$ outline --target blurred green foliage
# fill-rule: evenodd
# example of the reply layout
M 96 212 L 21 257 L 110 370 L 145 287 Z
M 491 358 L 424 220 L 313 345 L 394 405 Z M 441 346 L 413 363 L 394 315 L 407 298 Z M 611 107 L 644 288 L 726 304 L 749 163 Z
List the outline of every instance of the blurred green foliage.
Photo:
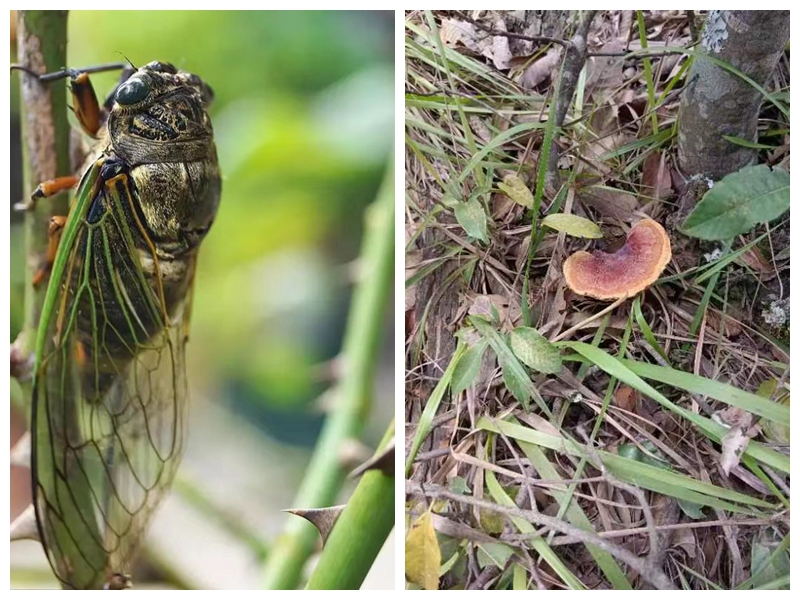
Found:
M 69 17 L 69 67 L 79 67 L 128 59 L 137 65 L 158 59 L 198 74 L 215 89 L 216 99 L 211 111 L 224 183 L 219 214 L 201 251 L 195 293 L 189 358 L 192 386 L 215 400 L 224 401 L 225 394 L 234 389 L 238 406 L 255 403 L 267 410 L 301 410 L 321 392 L 316 366 L 339 350 L 349 291 L 347 262 L 357 257 L 364 210 L 376 194 L 393 142 L 393 13 L 371 12 L 73 11 Z M 21 318 L 22 239 L 15 225 L 12 240 L 12 334 L 18 330 Z M 116 74 L 93 75 L 96 92 L 103 98 L 115 86 Z

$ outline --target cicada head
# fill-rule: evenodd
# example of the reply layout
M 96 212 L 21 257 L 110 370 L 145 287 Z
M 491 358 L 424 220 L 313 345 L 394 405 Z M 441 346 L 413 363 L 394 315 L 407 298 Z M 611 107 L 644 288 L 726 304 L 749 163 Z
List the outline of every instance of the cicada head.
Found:
M 213 90 L 196 75 L 179 70 L 169 63 L 154 61 L 140 68 L 117 88 L 108 120 L 108 128 L 113 151 L 130 165 L 164 162 L 181 162 L 205 160 L 213 150 L 213 132 L 207 109 L 213 98 Z

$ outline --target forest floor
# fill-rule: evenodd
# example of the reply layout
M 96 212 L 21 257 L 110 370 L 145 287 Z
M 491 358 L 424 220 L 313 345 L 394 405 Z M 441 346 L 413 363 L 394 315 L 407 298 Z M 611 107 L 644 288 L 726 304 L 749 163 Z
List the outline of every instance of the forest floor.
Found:
M 727 244 L 690 238 L 680 229 L 701 191 L 677 169 L 677 117 L 691 56 L 678 53 L 647 57 L 630 53 L 645 47 L 695 47 L 704 15 L 677 11 L 599 11 L 588 34 L 589 60 L 579 79 L 573 104 L 560 131 L 547 127 L 564 50 L 559 42 L 573 35 L 575 14 L 566 11 L 510 12 L 478 11 L 406 12 L 406 401 L 407 585 L 448 589 L 648 589 L 672 586 L 681 589 L 788 588 L 789 556 L 789 216 L 756 227 Z M 577 250 L 617 250 L 634 224 L 646 218 L 662 223 L 671 241 L 672 257 L 661 276 L 641 294 L 611 303 L 575 294 L 566 285 L 562 269 L 565 258 Z M 761 113 L 758 162 L 789 170 L 789 122 L 767 101 Z M 788 50 L 766 88 L 789 100 Z M 558 153 L 556 185 L 546 185 L 545 153 L 551 135 Z M 561 213 L 585 218 L 558 229 L 542 226 L 543 217 Z M 595 225 L 603 239 L 578 237 L 591 234 Z

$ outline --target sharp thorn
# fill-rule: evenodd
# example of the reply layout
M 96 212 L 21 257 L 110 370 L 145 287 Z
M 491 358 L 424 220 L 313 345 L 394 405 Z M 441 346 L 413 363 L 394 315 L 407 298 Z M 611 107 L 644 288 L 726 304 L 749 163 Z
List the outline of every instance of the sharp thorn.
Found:
M 40 539 L 33 505 L 31 503 L 14 521 L 10 527 L 10 540 L 13 541 L 28 539 L 29 540 L 40 541 Z
M 394 477 L 395 471 L 395 443 L 393 439 L 382 452 L 375 455 L 352 471 L 348 477 L 355 478 L 363 474 L 369 470 L 380 470 L 388 477 Z
M 334 526 L 337 519 L 345 507 L 345 505 L 340 505 L 318 509 L 286 509 L 282 512 L 287 512 L 301 517 L 312 523 L 317 529 L 321 536 L 323 547 L 326 542 L 329 535 Z
M 11 450 L 10 457 L 10 462 L 12 466 L 14 466 L 30 468 L 31 450 L 31 439 L 30 432 L 26 432 L 19 439 Z

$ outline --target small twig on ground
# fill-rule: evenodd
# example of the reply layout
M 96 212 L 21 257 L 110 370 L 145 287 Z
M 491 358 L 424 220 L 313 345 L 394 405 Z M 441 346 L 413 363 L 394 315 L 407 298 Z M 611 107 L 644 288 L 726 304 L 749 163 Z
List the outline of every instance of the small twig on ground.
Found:
M 697 25 L 695 13 L 693 10 L 687 10 L 687 15 L 689 26 L 691 38 L 692 42 L 696 44 L 700 41 L 700 34 Z
M 628 484 L 616 478 L 606 470 L 601 459 L 593 445 L 589 436 L 582 425 L 578 425 L 577 432 L 583 439 L 588 456 L 595 464 L 600 465 L 602 474 L 609 485 L 619 488 L 628 492 L 636 498 L 643 512 L 645 519 L 646 527 L 650 540 L 650 549 L 647 561 L 651 568 L 658 568 L 654 559 L 659 553 L 659 548 L 658 543 L 659 539 L 658 534 L 655 528 L 655 520 L 650 506 L 642 490 L 637 486 Z
M 500 36 L 508 38 L 521 40 L 544 44 L 551 43 L 557 44 L 563 46 L 568 46 L 570 42 L 559 38 L 555 38 L 548 36 L 533 36 L 511 32 L 497 30 L 491 27 L 485 25 L 466 15 L 462 14 L 459 17 L 492 36 Z
M 469 590 L 481 590 L 488 589 L 493 580 L 501 574 L 500 569 L 492 564 L 483 569 L 480 574 L 468 587 Z
M 658 589 L 675 589 L 674 583 L 659 569 L 652 568 L 647 561 L 636 556 L 624 548 L 611 543 L 594 533 L 574 526 L 557 518 L 528 510 L 496 504 L 470 496 L 453 493 L 440 486 L 432 485 L 421 485 L 412 481 L 406 481 L 406 494 L 419 495 L 435 498 L 444 499 L 470 505 L 481 509 L 524 519 L 531 523 L 557 531 L 570 539 L 601 548 L 639 573 L 642 579 L 653 585 Z M 533 536 L 542 535 L 538 531 Z

